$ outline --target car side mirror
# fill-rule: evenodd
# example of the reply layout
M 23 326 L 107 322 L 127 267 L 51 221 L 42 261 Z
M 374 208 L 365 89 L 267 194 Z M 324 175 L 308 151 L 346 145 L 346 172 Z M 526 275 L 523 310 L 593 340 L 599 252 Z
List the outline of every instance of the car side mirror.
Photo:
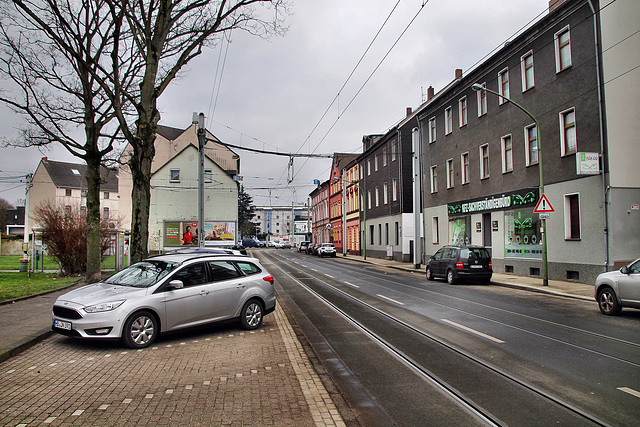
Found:
M 431 259 L 435 259 L 435 255 L 431 255 L 430 258 Z
M 169 282 L 168 289 L 182 289 L 184 286 L 183 282 L 180 280 L 173 280 Z
M 629 268 L 626 266 L 625 266 L 620 269 L 620 271 L 621 273 L 627 275 L 629 274 Z

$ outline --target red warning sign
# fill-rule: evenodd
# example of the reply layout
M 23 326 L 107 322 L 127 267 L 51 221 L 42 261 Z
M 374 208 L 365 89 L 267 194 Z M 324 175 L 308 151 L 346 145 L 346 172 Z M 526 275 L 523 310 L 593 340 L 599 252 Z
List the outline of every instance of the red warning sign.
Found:
M 534 213 L 548 213 L 555 212 L 555 210 L 552 206 L 545 194 L 544 195 L 543 193 L 534 210 Z

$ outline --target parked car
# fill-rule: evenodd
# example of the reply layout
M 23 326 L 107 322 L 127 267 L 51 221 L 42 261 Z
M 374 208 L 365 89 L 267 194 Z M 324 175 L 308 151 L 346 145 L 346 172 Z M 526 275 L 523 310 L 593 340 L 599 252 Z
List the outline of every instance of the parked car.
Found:
M 275 247 L 277 249 L 283 249 L 284 247 L 284 243 L 280 241 L 273 241 L 273 247 Z
M 437 277 L 446 278 L 449 284 L 453 284 L 459 280 L 472 280 L 484 283 L 489 283 L 492 276 L 492 263 L 490 253 L 486 248 L 479 246 L 444 246 L 437 251 L 429 260 L 426 267 L 426 273 L 427 281 Z
M 247 247 L 261 247 L 261 243 L 258 241 L 254 239 L 243 239 L 242 242 L 242 246 Z
M 606 315 L 615 315 L 619 314 L 623 307 L 640 308 L 640 258 L 625 266 L 618 270 L 600 274 L 596 279 L 595 288 L 595 297 L 602 313 Z
M 310 243 L 311 242 L 304 241 L 302 243 L 301 241 L 299 245 L 298 246 L 298 251 L 300 252 L 304 252 L 306 253 L 308 247 Z
M 143 348 L 152 344 L 159 333 L 205 324 L 215 321 L 237 318 L 243 328 L 250 330 L 260 327 L 264 316 L 275 310 L 276 298 L 274 290 L 274 277 L 254 258 L 234 255 L 207 253 L 172 253 L 146 259 L 116 273 L 106 280 L 71 291 L 59 297 L 54 304 L 52 331 L 63 334 L 88 339 L 110 338 L 119 339 L 130 348 Z
M 323 257 L 327 256 L 336 257 L 336 249 L 333 243 L 323 243 L 319 245 L 318 246 L 316 250 L 317 254 L 319 257 Z
M 318 245 L 317 243 L 310 243 L 307 248 L 307 254 L 315 255 L 315 250 Z

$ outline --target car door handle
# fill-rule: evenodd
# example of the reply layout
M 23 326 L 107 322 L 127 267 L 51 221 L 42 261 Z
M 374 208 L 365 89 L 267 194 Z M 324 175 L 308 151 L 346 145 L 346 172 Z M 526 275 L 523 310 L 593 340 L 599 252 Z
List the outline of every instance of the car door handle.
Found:
M 246 285 L 242 283 L 241 283 L 237 285 L 237 288 L 240 289 L 246 287 Z
M 209 294 L 209 291 L 205 290 L 201 290 L 199 293 L 199 294 L 204 296 Z

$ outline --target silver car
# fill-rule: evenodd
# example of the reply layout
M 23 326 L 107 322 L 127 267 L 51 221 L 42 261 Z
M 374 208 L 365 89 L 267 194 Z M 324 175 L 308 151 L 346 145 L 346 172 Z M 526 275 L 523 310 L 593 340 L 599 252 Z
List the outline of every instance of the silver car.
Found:
M 143 348 L 151 345 L 159 333 L 238 317 L 242 327 L 251 330 L 260 327 L 264 316 L 274 311 L 276 302 L 274 287 L 274 279 L 255 258 L 233 255 L 200 253 L 180 254 L 174 253 L 151 258 L 135 264 L 115 274 L 106 280 L 71 291 L 59 297 L 53 307 L 53 331 L 64 334 L 88 339 L 107 338 L 117 338 L 130 348 Z
M 603 273 L 597 277 L 595 287 L 595 297 L 602 313 L 608 315 L 615 315 L 619 313 L 623 307 L 627 307 L 640 308 L 640 259 L 639 259 L 623 267 L 619 270 Z

